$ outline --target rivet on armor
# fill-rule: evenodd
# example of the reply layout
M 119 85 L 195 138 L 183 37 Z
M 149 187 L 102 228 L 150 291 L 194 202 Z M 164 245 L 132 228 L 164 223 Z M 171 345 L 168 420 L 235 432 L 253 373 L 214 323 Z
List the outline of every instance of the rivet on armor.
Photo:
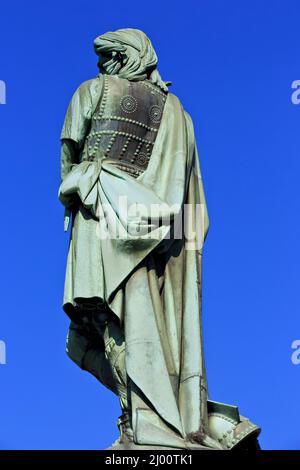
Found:
M 150 109 L 149 114 L 150 119 L 155 123 L 159 123 L 161 119 L 162 115 L 162 109 L 161 107 L 157 105 L 153 105 Z
M 137 159 L 137 163 L 142 166 L 143 166 L 147 163 L 147 159 L 148 160 L 146 155 L 142 152 L 138 154 Z
M 127 95 L 121 98 L 120 104 L 123 111 L 127 113 L 132 113 L 136 111 L 137 109 L 137 101 L 133 96 Z

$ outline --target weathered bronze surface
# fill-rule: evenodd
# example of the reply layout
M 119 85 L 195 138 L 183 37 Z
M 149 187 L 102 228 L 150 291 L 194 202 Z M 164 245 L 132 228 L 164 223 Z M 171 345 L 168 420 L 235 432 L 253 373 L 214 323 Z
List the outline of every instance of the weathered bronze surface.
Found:
M 258 427 L 240 415 L 237 407 L 209 401 L 204 360 L 201 310 L 202 248 L 208 229 L 208 217 L 192 121 L 175 95 L 169 92 L 169 83 L 162 80 L 157 68 L 157 57 L 149 38 L 140 30 L 124 29 L 99 36 L 94 42 L 100 72 L 94 79 L 86 81 L 77 89 L 69 105 L 61 135 L 61 184 L 58 195 L 66 210 L 65 230 L 72 214 L 71 234 L 66 271 L 63 307 L 71 320 L 67 341 L 67 353 L 80 368 L 88 371 L 119 397 L 122 413 L 117 423 L 120 435 L 112 449 L 206 449 L 257 448 Z M 185 229 L 192 226 L 193 237 Z

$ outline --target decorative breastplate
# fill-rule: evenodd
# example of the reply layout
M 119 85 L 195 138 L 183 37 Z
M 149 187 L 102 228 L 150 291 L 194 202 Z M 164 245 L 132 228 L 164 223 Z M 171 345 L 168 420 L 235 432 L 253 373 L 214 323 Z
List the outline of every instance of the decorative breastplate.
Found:
M 91 129 L 85 145 L 84 158 L 92 161 L 102 157 L 106 158 L 122 170 L 127 172 L 132 176 L 136 177 L 146 170 L 156 138 L 162 116 L 167 95 L 148 80 L 134 82 L 114 76 L 104 75 L 104 91 L 93 115 Z

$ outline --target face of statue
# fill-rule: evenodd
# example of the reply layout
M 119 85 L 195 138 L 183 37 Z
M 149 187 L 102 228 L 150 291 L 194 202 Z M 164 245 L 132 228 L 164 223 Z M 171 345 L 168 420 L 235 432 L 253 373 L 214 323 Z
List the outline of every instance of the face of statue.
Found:
M 98 66 L 101 72 L 102 73 L 106 73 L 105 68 L 105 64 L 109 62 L 112 58 L 112 55 L 107 55 L 101 54 L 100 56 L 99 54 Z

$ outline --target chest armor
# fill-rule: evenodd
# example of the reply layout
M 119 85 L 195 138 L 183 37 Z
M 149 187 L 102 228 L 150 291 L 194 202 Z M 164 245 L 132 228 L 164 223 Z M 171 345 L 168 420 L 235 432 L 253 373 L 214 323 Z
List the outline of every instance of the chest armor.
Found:
M 94 112 L 90 132 L 86 140 L 84 154 L 84 159 L 91 161 L 101 158 L 105 158 L 122 170 L 134 177 L 138 176 L 146 170 L 157 135 L 162 116 L 167 94 L 147 80 L 134 82 L 114 76 L 104 75 L 104 86 L 102 96 Z

